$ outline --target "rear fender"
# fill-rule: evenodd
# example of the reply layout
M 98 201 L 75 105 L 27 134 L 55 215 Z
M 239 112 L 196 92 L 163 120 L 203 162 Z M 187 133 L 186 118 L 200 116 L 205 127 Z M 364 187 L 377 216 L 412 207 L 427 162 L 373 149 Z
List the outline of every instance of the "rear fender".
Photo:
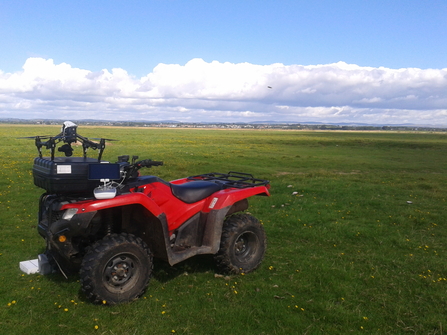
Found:
M 268 196 L 270 195 L 267 187 L 263 186 L 256 187 L 241 189 L 225 189 L 221 191 L 217 192 L 208 198 L 207 202 L 204 207 L 204 212 L 209 212 L 213 210 L 217 210 L 233 206 L 235 204 L 243 200 L 256 195 Z
M 222 208 L 218 210 L 212 210 L 208 215 L 207 220 L 206 227 L 203 240 L 203 244 L 211 246 L 211 253 L 214 254 L 219 250 L 223 226 L 223 222 L 228 215 L 248 209 L 248 199 L 243 199 L 230 206 Z
M 212 210 L 207 213 L 200 214 L 207 219 L 204 225 L 204 230 L 202 240 L 198 245 L 176 253 L 167 243 L 167 250 L 168 260 L 171 265 L 177 264 L 178 263 L 193 256 L 201 254 L 216 254 L 220 247 L 221 236 L 222 232 L 223 223 L 226 217 L 227 216 L 236 212 L 242 211 L 248 209 L 248 199 L 243 199 L 235 203 L 230 206 L 216 210 Z M 182 244 L 181 240 L 176 244 Z M 200 224 L 200 221 L 191 222 L 196 222 Z

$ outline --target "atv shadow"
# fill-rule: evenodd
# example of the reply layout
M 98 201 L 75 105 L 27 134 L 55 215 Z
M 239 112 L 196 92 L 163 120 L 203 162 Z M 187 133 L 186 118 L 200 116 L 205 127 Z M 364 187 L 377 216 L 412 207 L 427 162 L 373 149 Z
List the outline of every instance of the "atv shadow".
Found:
M 162 283 L 165 283 L 170 281 L 181 275 L 188 274 L 198 273 L 215 272 L 216 270 L 214 259 L 213 255 L 197 255 L 195 256 L 172 266 L 168 262 L 157 259 L 154 259 L 154 267 L 152 277 L 156 280 Z
M 186 273 L 190 274 L 212 272 L 210 273 L 215 273 L 216 269 L 213 255 L 198 255 L 172 266 L 168 262 L 154 258 L 154 266 L 152 274 L 152 278 L 161 283 L 166 283 Z M 65 275 L 58 271 L 53 273 L 45 275 L 46 278 L 60 288 L 66 290 L 72 289 L 73 284 L 75 283 L 79 285 L 79 272 L 74 271 L 70 272 L 65 272 Z M 90 302 L 80 287 L 76 298 L 80 301 L 86 303 Z

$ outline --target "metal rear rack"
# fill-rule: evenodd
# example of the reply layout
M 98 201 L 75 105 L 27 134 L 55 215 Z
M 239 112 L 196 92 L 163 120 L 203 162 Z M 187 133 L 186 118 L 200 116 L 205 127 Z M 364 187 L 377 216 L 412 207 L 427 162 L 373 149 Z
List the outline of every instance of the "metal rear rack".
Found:
M 240 188 L 240 189 L 259 186 L 264 186 L 269 184 L 268 180 L 259 179 L 255 178 L 250 174 L 231 171 L 226 174 L 213 172 L 189 177 L 186 179 L 197 181 L 210 181 L 218 183 L 224 185 L 224 188 Z

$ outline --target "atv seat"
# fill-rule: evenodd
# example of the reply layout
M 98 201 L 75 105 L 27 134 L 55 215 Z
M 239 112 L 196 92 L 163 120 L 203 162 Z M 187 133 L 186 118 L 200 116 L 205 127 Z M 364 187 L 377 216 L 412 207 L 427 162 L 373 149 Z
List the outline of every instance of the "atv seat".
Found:
M 223 189 L 223 185 L 207 181 L 192 181 L 180 185 L 174 184 L 170 184 L 173 195 L 182 201 L 189 204 L 197 202 L 209 196 L 214 193 Z

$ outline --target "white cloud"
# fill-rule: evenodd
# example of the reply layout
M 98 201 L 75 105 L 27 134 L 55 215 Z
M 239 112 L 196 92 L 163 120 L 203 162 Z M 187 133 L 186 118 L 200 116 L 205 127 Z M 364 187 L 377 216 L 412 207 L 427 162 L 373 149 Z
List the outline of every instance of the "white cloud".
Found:
M 364 67 L 342 62 L 311 66 L 275 64 L 265 65 L 221 63 L 216 61 L 208 63 L 200 59 L 193 59 L 184 65 L 172 64 L 159 64 L 145 77 L 135 78 L 122 69 L 103 70 L 98 72 L 75 68 L 65 63 L 55 65 L 52 59 L 30 58 L 25 61 L 22 71 L 11 73 L 0 72 L 0 117 L 39 118 L 56 118 L 130 120 L 224 121 L 228 122 L 266 120 L 303 122 L 314 121 L 339 123 L 344 122 L 362 122 L 391 124 L 407 122 L 440 125 L 447 125 L 447 69 L 422 69 L 410 68 L 396 69 Z

